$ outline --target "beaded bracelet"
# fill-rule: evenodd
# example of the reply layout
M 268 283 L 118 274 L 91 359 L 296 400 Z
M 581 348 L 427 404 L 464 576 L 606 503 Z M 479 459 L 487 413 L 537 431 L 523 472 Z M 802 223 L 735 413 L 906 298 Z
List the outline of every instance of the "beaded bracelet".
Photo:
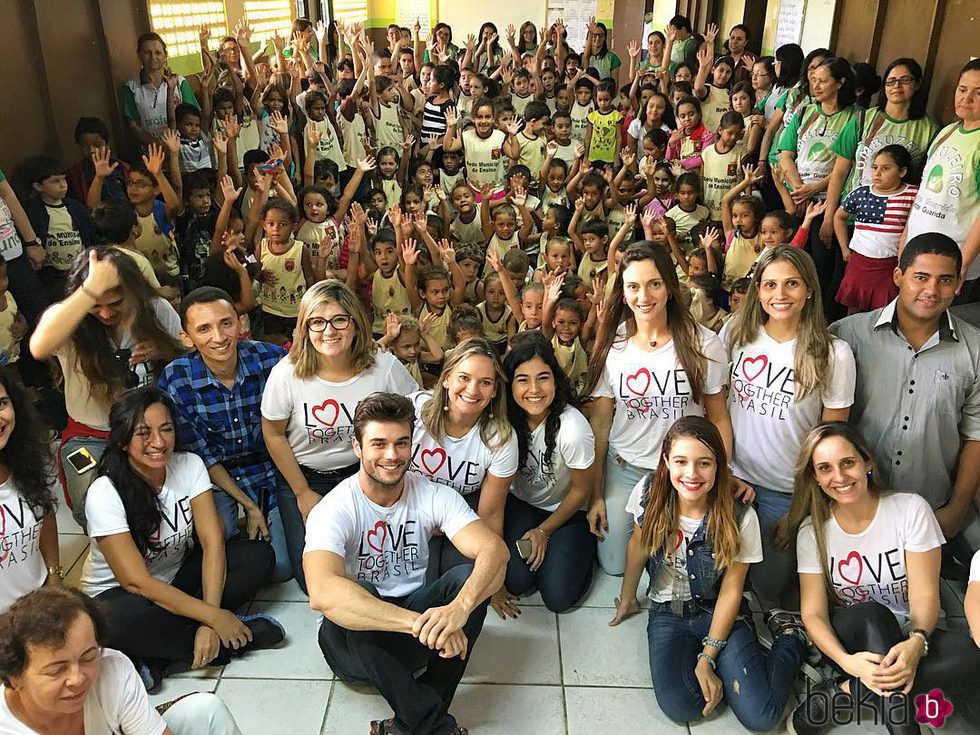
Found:
M 702 645 L 706 645 L 715 647 L 720 650 L 724 649 L 727 645 L 727 640 L 720 640 L 714 639 L 709 636 L 705 636 L 702 640 Z
M 717 663 L 714 657 L 709 654 L 702 651 L 697 654 L 697 660 L 703 659 L 707 660 L 713 671 L 716 670 Z

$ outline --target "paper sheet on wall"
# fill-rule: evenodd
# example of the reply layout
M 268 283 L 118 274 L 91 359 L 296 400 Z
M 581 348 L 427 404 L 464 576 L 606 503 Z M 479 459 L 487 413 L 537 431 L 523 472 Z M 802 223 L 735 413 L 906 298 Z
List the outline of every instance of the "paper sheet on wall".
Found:
M 421 35 L 422 39 L 428 39 L 431 27 L 430 8 L 430 0 L 396 0 L 396 15 L 395 22 L 402 27 L 412 28 L 417 19 L 421 26 Z
M 782 0 L 778 12 L 775 48 L 786 44 L 799 43 L 801 39 L 805 13 L 806 0 Z
M 580 53 L 584 48 L 587 36 L 589 19 L 597 14 L 597 0 L 549 0 L 547 16 L 547 22 L 549 26 L 559 19 L 563 19 L 567 32 L 567 42 L 571 49 Z

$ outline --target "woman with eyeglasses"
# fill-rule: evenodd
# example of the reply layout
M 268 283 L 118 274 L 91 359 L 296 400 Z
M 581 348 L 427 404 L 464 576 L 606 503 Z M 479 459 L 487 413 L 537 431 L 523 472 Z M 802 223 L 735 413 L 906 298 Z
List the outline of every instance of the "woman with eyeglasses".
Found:
M 62 435 L 59 456 L 63 483 L 76 521 L 85 529 L 85 494 L 95 475 L 94 469 L 106 446 L 109 427 L 109 411 L 114 399 L 126 389 L 154 382 L 159 372 L 168 362 L 185 351 L 178 337 L 181 331 L 180 319 L 171 305 L 158 296 L 142 275 L 135 261 L 117 248 L 89 249 L 78 255 L 68 275 L 65 299 L 49 308 L 41 317 L 30 342 L 31 353 L 39 360 L 57 357 L 63 374 L 65 399 L 69 421 Z
M 280 490 L 279 505 L 289 555 L 299 586 L 307 592 L 302 563 L 306 518 L 317 502 L 342 480 L 358 471 L 358 462 L 352 447 L 354 412 L 359 401 L 378 391 L 407 395 L 418 389 L 416 381 L 392 353 L 378 352 L 371 331 L 371 321 L 355 294 L 341 282 L 332 279 L 318 282 L 304 294 L 299 308 L 295 338 L 287 356 L 271 371 L 263 395 L 261 410 L 263 434 L 269 454 L 289 487 Z
M 854 117 L 844 129 L 832 147 L 837 156 L 827 190 L 827 208 L 819 231 L 821 240 L 828 246 L 832 243 L 834 214 L 846 195 L 859 187 L 872 185 L 872 162 L 877 152 L 887 145 L 897 144 L 907 149 L 912 156 L 912 169 L 909 173 L 909 181 L 919 183 L 929 146 L 939 129 L 938 124 L 926 115 L 927 90 L 923 85 L 923 71 L 918 62 L 910 58 L 899 58 L 888 64 L 883 77 L 884 94 L 880 96 L 877 108 L 867 110 Z

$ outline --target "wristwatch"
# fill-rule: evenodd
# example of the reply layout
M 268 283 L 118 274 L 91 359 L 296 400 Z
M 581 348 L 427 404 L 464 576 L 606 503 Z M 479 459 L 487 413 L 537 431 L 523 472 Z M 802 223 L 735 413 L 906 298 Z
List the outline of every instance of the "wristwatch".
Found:
M 927 656 L 929 652 L 929 644 L 928 633 L 924 629 L 918 628 L 910 631 L 909 637 L 917 637 L 922 640 L 924 648 L 923 653 L 923 657 Z

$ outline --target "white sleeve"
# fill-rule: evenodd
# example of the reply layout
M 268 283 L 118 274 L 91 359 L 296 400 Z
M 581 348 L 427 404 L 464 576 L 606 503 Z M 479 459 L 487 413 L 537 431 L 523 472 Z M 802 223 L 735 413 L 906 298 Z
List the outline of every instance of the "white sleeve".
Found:
M 334 553 L 342 558 L 346 558 L 346 541 L 357 532 L 353 516 L 348 508 L 340 500 L 349 496 L 349 494 L 331 492 L 315 505 L 307 518 L 304 554 L 313 551 L 326 551 Z
M 150 705 L 145 687 L 130 660 L 123 655 L 111 649 L 106 649 L 103 654 L 98 684 L 98 693 L 108 725 L 113 732 L 123 732 L 129 735 L 160 735 L 166 728 L 166 724 L 155 708 Z
M 632 515 L 635 523 L 639 524 L 641 519 L 644 514 L 644 508 L 642 504 L 642 499 L 644 482 L 646 478 L 643 478 L 635 484 L 631 491 L 625 508 L 626 512 Z
M 96 538 L 130 531 L 124 506 L 120 497 L 111 480 L 104 476 L 98 478 L 92 483 L 87 492 L 85 502 L 85 512 L 90 538 Z
M 796 547 L 797 555 L 797 573 L 823 574 L 823 567 L 819 558 L 814 529 L 810 520 L 806 519 L 801 525 L 797 537 Z
M 418 390 L 418 384 L 405 367 L 398 359 L 391 355 L 391 360 L 385 385 L 387 391 L 401 395 L 408 395 Z
M 487 472 L 501 478 L 511 477 L 516 474 L 519 464 L 519 447 L 516 433 L 511 432 L 510 439 L 502 446 L 494 450 L 491 454 L 490 463 Z
M 977 551 L 974 555 L 971 561 L 969 578 L 969 582 L 980 582 L 980 551 Z
M 832 345 L 832 359 L 829 378 L 823 392 L 822 403 L 824 407 L 834 409 L 847 408 L 853 405 L 856 381 L 856 365 L 852 350 L 848 344 L 842 339 L 834 339 Z
M 180 317 L 169 302 L 158 297 L 153 299 L 153 308 L 157 319 L 169 335 L 175 339 L 179 339 L 182 328 Z
M 926 500 L 917 494 L 904 493 L 896 497 L 903 500 L 904 507 L 902 511 L 904 522 L 905 550 L 913 552 L 925 552 L 940 547 L 945 543 L 945 539 L 934 512 Z
M 184 464 L 183 468 L 184 476 L 181 489 L 186 488 L 188 497 L 192 499 L 203 493 L 212 489 L 213 485 L 206 466 L 203 461 L 198 455 L 191 453 L 183 453 L 183 460 Z
M 556 444 L 556 448 L 560 454 L 565 465 L 570 469 L 584 470 L 590 468 L 595 460 L 595 439 L 590 425 L 583 415 L 577 410 L 564 412 Z
M 451 542 L 457 533 L 475 520 L 479 520 L 479 516 L 470 508 L 461 495 L 452 488 L 434 483 L 430 483 L 432 490 L 432 509 L 436 527 L 440 529 Z
M 720 393 L 724 388 L 728 371 L 728 355 L 718 335 L 703 327 L 700 327 L 701 335 L 702 351 L 708 359 L 704 388 L 704 395 L 712 395 Z
M 734 561 L 742 563 L 751 564 L 763 561 L 763 550 L 759 520 L 754 508 L 748 507 L 740 524 L 739 531 L 740 549 Z
M 261 413 L 264 418 L 275 421 L 289 419 L 292 413 L 294 401 L 292 393 L 292 386 L 293 366 L 288 361 L 288 357 L 284 357 L 270 372 L 263 392 L 261 404 Z

